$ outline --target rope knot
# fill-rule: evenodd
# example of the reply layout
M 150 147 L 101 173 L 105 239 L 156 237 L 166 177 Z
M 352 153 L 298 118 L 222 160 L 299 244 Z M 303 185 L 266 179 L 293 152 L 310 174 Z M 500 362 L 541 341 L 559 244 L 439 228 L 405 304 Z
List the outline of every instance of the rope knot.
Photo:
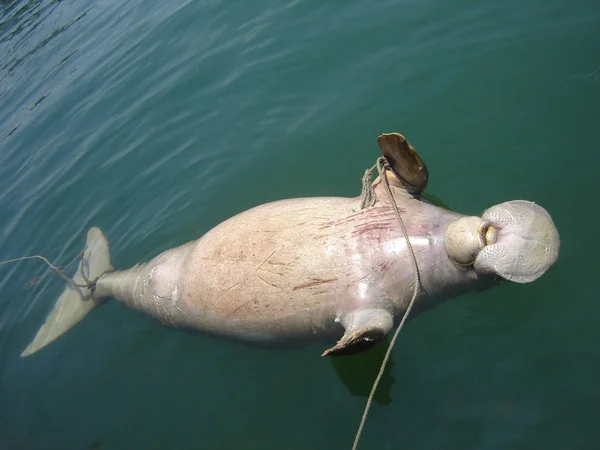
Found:
M 366 170 L 362 178 L 362 188 L 360 210 L 374 206 L 378 199 L 372 184 L 371 180 L 376 169 L 382 180 L 385 178 L 383 174 L 386 169 L 387 162 L 384 157 L 379 157 L 374 166 Z

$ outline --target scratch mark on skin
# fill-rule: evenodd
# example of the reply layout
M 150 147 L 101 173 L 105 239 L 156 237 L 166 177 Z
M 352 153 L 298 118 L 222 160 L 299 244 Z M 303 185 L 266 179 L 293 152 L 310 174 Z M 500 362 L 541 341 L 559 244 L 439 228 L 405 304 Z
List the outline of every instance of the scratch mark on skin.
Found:
M 356 237 L 365 233 L 369 233 L 371 232 L 389 230 L 392 226 L 390 221 L 386 221 L 384 222 L 377 222 L 360 225 L 356 227 L 352 234 L 353 237 Z
M 223 291 L 223 294 L 231 290 L 240 284 L 242 282 L 238 282 L 236 283 Z
M 284 267 L 290 266 L 290 263 L 285 263 L 274 261 L 267 261 L 268 264 L 278 266 L 286 266 Z
M 269 282 L 263 278 L 259 275 L 256 276 L 265 283 L 280 290 L 282 290 L 282 288 L 274 284 Z
M 160 318 L 161 314 L 160 313 L 161 308 L 163 313 L 162 317 L 167 324 L 172 325 L 173 325 L 173 323 L 170 316 L 165 307 L 163 303 L 157 300 L 159 299 L 156 298 L 162 298 L 157 296 L 155 299 L 157 307 L 157 312 Z
M 360 278 L 360 282 L 365 283 L 376 285 L 379 285 L 382 281 L 387 273 L 393 265 L 395 263 L 388 261 L 377 265 L 372 272 L 367 274 Z
M 273 256 L 277 250 L 274 250 L 274 251 L 270 253 L 268 257 L 254 270 L 257 271 Z
M 236 312 L 244 307 L 257 299 L 253 298 L 243 303 L 237 307 L 232 311 L 229 314 L 229 316 L 233 316 Z
M 233 289 L 237 286 L 243 282 L 241 281 L 239 281 L 226 289 L 222 291 L 218 298 L 216 299 L 214 303 L 215 305 L 219 305 L 221 302 L 221 301 L 226 294 L 228 292 Z M 232 313 L 229 314 L 233 314 L 233 311 Z
M 291 290 L 294 291 L 307 288 L 324 284 L 334 282 L 338 280 L 337 278 L 332 278 L 334 279 L 327 279 L 323 280 L 315 279 L 315 280 L 308 283 L 296 286 Z
M 349 215 L 344 218 L 334 221 L 329 221 L 325 222 L 318 227 L 318 229 L 323 229 L 335 226 L 345 225 L 351 222 L 355 221 L 355 219 L 362 220 L 367 220 L 370 222 L 376 219 L 389 219 L 393 218 L 395 213 L 393 212 L 392 208 L 388 207 L 379 207 L 372 209 L 369 213 L 365 212 L 367 210 L 362 210 L 356 213 Z M 399 214 L 404 214 L 407 212 L 403 209 L 399 208 Z
M 333 291 L 321 290 L 320 290 L 311 293 L 311 296 L 315 296 L 320 295 L 327 294 Z
M 307 212 L 313 211 L 316 208 L 312 207 L 306 207 L 302 208 L 294 209 L 293 212 L 294 214 L 298 214 L 306 211 Z M 273 213 L 269 214 L 269 215 L 266 220 L 267 220 L 287 215 L 287 213 L 283 212 L 285 213 Z
M 387 261 L 378 265 L 377 268 L 380 272 L 387 272 L 393 264 L 393 262 L 391 261 Z
M 238 262 L 242 262 L 247 260 L 247 258 L 242 256 L 237 258 L 233 257 L 230 257 L 218 256 L 216 257 L 199 257 L 198 259 L 212 262 L 217 261 L 217 262 L 222 261 Z

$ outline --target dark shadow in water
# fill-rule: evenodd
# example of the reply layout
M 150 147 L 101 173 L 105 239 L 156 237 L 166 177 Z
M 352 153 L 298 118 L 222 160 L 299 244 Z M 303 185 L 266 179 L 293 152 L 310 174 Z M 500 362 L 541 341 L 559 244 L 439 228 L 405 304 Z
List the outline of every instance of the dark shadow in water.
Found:
M 371 350 L 351 356 L 332 356 L 331 360 L 334 370 L 342 382 L 353 395 L 367 398 L 371 390 L 374 381 L 380 369 L 381 363 L 389 346 L 389 341 L 387 338 L 385 341 L 375 346 Z M 395 383 L 395 379 L 391 376 L 391 371 L 394 364 L 393 359 L 391 355 L 377 389 L 373 401 L 381 405 L 389 405 L 392 401 L 390 394 L 391 387 Z

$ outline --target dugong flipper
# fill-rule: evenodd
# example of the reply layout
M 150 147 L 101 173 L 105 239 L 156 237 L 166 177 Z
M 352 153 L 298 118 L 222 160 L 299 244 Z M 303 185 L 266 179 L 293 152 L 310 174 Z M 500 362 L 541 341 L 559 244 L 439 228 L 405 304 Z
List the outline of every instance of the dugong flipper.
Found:
M 345 317 L 345 332 L 342 338 L 332 347 L 323 352 L 322 356 L 333 355 L 349 355 L 361 352 L 369 349 L 374 345 L 382 341 L 393 326 L 394 317 L 392 312 L 385 309 L 364 309 L 353 312 Z
M 382 153 L 396 177 L 401 181 L 405 189 L 412 194 L 419 195 L 424 191 L 427 185 L 429 176 L 428 170 L 424 162 L 414 148 L 410 144 L 405 137 L 398 133 L 388 133 L 378 136 L 378 142 Z

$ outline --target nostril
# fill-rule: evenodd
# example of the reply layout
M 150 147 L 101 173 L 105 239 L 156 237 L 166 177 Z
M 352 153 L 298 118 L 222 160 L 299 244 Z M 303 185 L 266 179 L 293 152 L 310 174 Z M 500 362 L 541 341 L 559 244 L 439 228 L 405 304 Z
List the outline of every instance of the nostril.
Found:
M 477 236 L 479 243 L 480 248 L 483 248 L 486 244 L 486 234 L 489 227 L 489 225 L 485 222 L 483 221 L 478 225 L 477 230 Z
M 485 234 L 485 245 L 491 245 L 496 243 L 497 242 L 498 232 L 497 228 L 493 226 L 489 226 Z

